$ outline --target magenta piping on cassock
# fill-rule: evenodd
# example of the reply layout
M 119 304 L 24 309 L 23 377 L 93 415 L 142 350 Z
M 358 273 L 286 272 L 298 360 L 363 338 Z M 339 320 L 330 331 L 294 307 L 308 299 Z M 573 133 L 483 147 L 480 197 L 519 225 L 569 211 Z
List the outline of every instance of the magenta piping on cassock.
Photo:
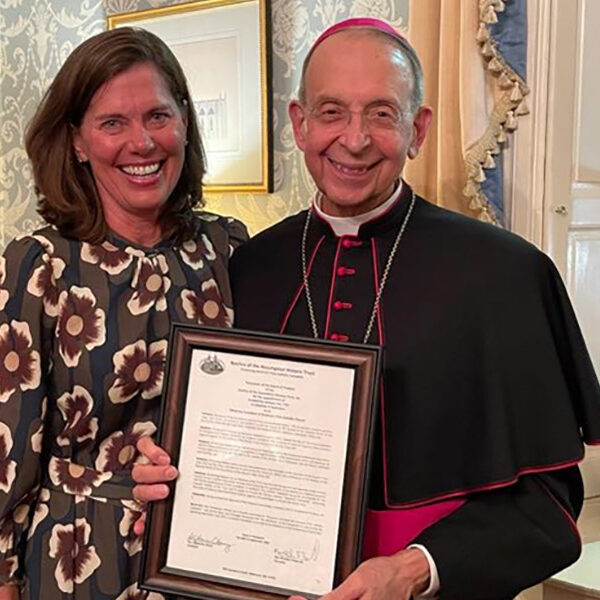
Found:
M 383 469 L 384 487 L 384 496 L 386 506 L 390 506 L 388 492 L 388 479 L 387 456 L 387 439 L 385 423 L 386 423 L 385 412 L 385 399 L 383 378 L 381 378 L 379 387 L 380 391 L 380 408 L 381 416 L 380 423 L 382 434 Z M 377 251 L 373 237 L 371 239 L 371 249 L 373 266 L 374 286 L 375 297 L 379 289 L 379 272 Z M 379 309 L 381 305 L 381 301 L 377 309 L 377 315 L 378 341 L 380 346 L 384 347 L 385 345 Z
M 288 321 L 295 307 L 304 288 L 304 282 L 302 281 L 285 315 L 280 328 L 279 333 L 282 334 L 284 333 L 287 326 Z M 307 266 L 307 277 L 310 276 L 314 261 L 321 245 L 325 238 L 324 234 L 318 241 L 315 245 Z
M 373 265 L 374 285 L 375 295 L 379 294 L 379 270 L 378 266 L 379 262 L 378 257 L 377 250 L 374 238 L 371 238 L 371 245 Z M 376 308 L 377 324 L 379 339 L 379 345 L 385 346 L 384 332 L 382 323 L 383 317 L 382 318 L 383 306 L 383 297 Z
M 458 510 L 467 500 L 463 498 L 449 500 L 410 509 L 402 510 L 390 508 L 386 510 L 367 510 L 365 518 L 363 547 L 362 558 L 366 559 L 377 556 L 389 556 L 403 549 L 423 531 L 441 519 Z M 388 500 L 387 443 L 385 419 L 384 384 L 382 379 L 380 385 L 381 419 L 383 451 L 384 489 L 386 506 L 391 506 Z M 379 263 L 377 249 L 374 238 L 371 238 L 371 244 L 375 295 L 379 290 Z M 378 341 L 381 346 L 385 345 L 382 322 L 383 302 L 379 303 L 377 310 L 377 321 Z
M 327 313 L 325 327 L 323 335 L 324 339 L 328 339 L 329 335 L 329 331 L 331 316 L 333 297 L 335 283 L 337 274 L 337 270 L 340 252 L 343 244 L 344 237 L 338 238 L 338 240 L 332 271 L 330 286 L 330 289 L 327 306 Z
M 565 508 L 556 498 L 549 488 L 542 481 L 538 481 L 539 484 L 550 497 L 560 511 L 563 515 L 568 521 L 572 528 L 579 542 L 580 548 L 584 544 L 576 523 L 572 516 Z

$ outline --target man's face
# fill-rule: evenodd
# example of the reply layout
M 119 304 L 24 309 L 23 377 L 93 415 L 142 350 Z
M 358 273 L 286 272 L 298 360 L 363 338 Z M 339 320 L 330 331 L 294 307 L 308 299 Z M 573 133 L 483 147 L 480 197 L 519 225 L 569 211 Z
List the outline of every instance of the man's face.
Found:
M 323 208 L 327 213 L 338 216 L 349 216 L 364 213 L 383 203 L 391 195 L 395 183 L 401 175 L 407 156 L 413 158 L 424 139 L 431 117 L 431 110 L 422 107 L 414 116 L 410 114 L 410 98 L 412 83 L 410 68 L 394 45 L 378 37 L 360 32 L 339 32 L 326 40 L 314 51 L 305 74 L 305 103 L 293 102 L 290 106 L 290 114 L 298 147 L 304 152 L 306 164 L 323 196 Z

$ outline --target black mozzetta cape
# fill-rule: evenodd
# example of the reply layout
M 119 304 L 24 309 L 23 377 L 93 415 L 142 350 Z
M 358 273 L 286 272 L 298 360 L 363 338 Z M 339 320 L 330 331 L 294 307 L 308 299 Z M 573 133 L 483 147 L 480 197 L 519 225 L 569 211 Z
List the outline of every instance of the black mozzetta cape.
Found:
M 583 443 L 600 444 L 600 388 L 562 281 L 549 257 L 513 234 L 436 207 L 419 197 L 393 263 L 380 306 L 377 323 L 368 342 L 385 346 L 384 400 L 382 409 L 385 484 L 383 500 L 388 507 L 408 507 L 513 483 L 520 475 L 557 469 L 577 463 L 583 456 Z M 328 224 L 313 213 L 308 238 L 309 279 L 320 337 L 361 342 L 374 301 L 377 284 L 411 197 L 407 184 L 401 198 L 386 214 L 362 226 L 357 237 L 335 237 Z M 235 253 L 231 265 L 237 327 L 312 336 L 302 284 L 300 246 L 306 212 L 298 213 L 254 238 Z
M 426 527 L 412 542 L 424 545 L 435 560 L 440 580 L 440 600 L 505 600 L 572 563 L 580 553 L 580 542 L 574 524 L 582 502 L 581 477 L 575 465 L 583 456 L 583 442 L 600 443 L 600 389 L 571 306 L 558 273 L 549 258 L 516 235 L 438 208 L 419 197 L 389 274 L 370 342 L 385 346 L 381 423 L 375 443 L 369 502 L 369 509 L 401 511 L 409 521 L 422 507 L 435 510 L 447 500 L 465 498 L 460 508 Z M 383 267 L 409 204 L 410 189 L 405 183 L 402 197 L 386 214 L 362 226 L 357 237 L 336 237 L 328 225 L 313 214 L 308 237 L 309 279 L 320 337 L 362 342 Z M 230 264 L 237 328 L 312 336 L 302 283 L 300 246 L 306 211 L 263 232 L 236 251 Z

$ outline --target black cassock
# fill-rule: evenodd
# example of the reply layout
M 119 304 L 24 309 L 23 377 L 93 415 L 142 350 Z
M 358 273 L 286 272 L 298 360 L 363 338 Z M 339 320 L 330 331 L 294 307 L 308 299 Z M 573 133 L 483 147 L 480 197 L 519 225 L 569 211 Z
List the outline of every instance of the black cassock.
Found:
M 550 259 L 519 236 L 439 208 L 418 197 L 392 265 L 369 342 L 385 346 L 380 429 L 375 444 L 369 514 L 402 516 L 407 524 L 421 509 L 440 514 L 411 540 L 425 546 L 434 558 L 440 577 L 440 597 L 463 599 L 509 598 L 577 559 L 581 544 L 573 522 L 582 506 L 582 484 L 577 464 L 584 455 L 583 443 L 600 444 L 600 388 L 562 281 Z M 362 342 L 383 269 L 410 202 L 410 187 L 405 184 L 400 198 L 385 214 L 361 226 L 358 236 L 337 237 L 327 223 L 312 214 L 306 245 L 310 288 L 320 337 Z M 312 336 L 301 272 L 301 238 L 306 216 L 305 210 L 264 231 L 236 251 L 230 264 L 237 328 Z M 372 548 L 366 556 L 403 548 L 406 538 L 393 549 L 372 539 L 379 534 L 366 528 Z

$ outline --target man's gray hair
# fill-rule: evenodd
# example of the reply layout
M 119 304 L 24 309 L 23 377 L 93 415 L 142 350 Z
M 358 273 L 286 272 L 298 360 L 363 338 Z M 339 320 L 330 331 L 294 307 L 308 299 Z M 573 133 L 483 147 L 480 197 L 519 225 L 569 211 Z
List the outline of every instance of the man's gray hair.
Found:
M 419 59 L 415 51 L 410 44 L 402 39 L 398 38 L 378 29 L 366 27 L 358 27 L 353 29 L 342 30 L 333 35 L 343 34 L 347 32 L 352 33 L 359 32 L 364 34 L 378 37 L 386 41 L 398 49 L 410 67 L 412 79 L 412 85 L 410 103 L 410 110 L 413 115 L 423 103 L 424 93 L 423 70 Z M 311 58 L 315 50 L 318 46 L 313 46 L 303 61 L 298 97 L 302 104 L 306 104 L 306 72 Z

